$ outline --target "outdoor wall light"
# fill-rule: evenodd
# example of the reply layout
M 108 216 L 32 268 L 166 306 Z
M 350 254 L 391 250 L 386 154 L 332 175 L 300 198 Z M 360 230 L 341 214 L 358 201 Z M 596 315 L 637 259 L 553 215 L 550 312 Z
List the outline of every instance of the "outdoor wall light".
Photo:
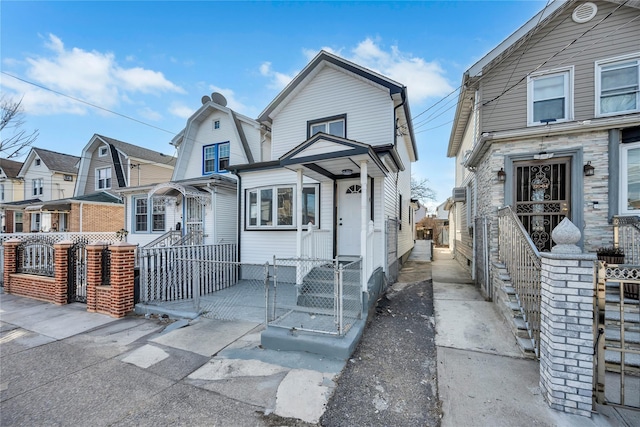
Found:
M 501 182 L 505 182 L 506 178 L 506 173 L 502 167 L 497 173 L 498 181 Z
M 342 171 L 342 175 L 343 175 L 347 176 L 352 175 L 353 171 L 352 169 L 343 169 Z
M 595 172 L 595 167 L 591 165 L 591 162 L 589 161 L 584 165 L 583 170 L 585 176 L 593 176 Z

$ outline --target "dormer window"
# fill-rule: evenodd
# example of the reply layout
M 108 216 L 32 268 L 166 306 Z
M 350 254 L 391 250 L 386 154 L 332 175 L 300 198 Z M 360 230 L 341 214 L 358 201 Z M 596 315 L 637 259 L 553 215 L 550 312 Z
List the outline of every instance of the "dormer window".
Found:
M 337 116 L 311 121 L 308 122 L 308 138 L 320 132 L 340 137 L 346 137 L 346 115 Z
M 99 150 L 99 157 L 102 157 L 107 156 L 108 152 L 108 148 L 106 147 L 100 147 Z

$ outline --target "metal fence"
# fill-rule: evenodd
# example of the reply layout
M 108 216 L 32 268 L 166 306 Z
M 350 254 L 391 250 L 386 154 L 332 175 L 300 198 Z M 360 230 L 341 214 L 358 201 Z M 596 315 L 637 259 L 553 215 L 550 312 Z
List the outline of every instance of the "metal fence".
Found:
M 27 239 L 17 246 L 17 264 L 16 269 L 18 273 L 31 274 L 54 277 L 55 253 L 53 245 L 49 243 L 43 242 L 39 239 Z
M 476 281 L 480 287 L 484 290 L 485 296 L 490 300 L 494 299 L 492 283 L 490 277 L 490 251 L 489 228 L 489 221 L 487 217 L 479 217 L 475 219 L 475 228 L 474 226 L 476 241 L 475 247 L 476 267 Z
M 343 336 L 362 315 L 362 297 L 361 286 L 362 260 L 341 263 L 336 259 L 274 259 L 273 268 L 270 272 L 267 289 L 267 322 L 268 326 Z M 299 270 L 307 271 L 301 283 L 296 284 Z
M 614 246 L 620 248 L 624 251 L 625 261 L 626 264 L 640 265 L 640 216 L 618 216 L 613 218 L 614 234 Z
M 184 300 L 211 293 L 235 285 L 241 277 L 237 262 L 236 244 L 221 244 L 219 245 L 199 245 L 145 248 L 139 248 L 138 255 L 140 274 L 140 302 Z
M 399 220 L 389 218 L 386 222 L 386 236 L 387 258 L 387 279 L 389 284 L 396 283 L 399 273 L 398 246 L 398 242 Z

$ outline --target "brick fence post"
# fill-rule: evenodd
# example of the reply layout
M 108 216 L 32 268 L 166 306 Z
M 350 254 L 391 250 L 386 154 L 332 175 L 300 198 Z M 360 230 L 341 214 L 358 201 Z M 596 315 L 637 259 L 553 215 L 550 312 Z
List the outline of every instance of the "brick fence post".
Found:
M 69 248 L 73 246 L 73 241 L 62 241 L 54 244 L 54 271 L 55 283 L 54 288 L 52 291 L 52 301 L 56 304 L 67 304 L 68 300 L 69 255 Z
M 111 257 L 111 264 L 110 277 L 112 293 L 111 294 L 111 315 L 115 317 L 123 317 L 134 309 L 134 279 L 135 253 L 136 245 L 124 242 L 120 242 L 109 246 Z
M 596 254 L 584 254 L 575 244 L 580 240 L 580 231 L 566 217 L 551 235 L 557 244 L 550 253 L 541 253 L 541 312 L 540 335 L 540 386 L 544 398 L 552 408 L 565 412 L 590 417 L 593 407 L 594 356 L 594 282 Z
M 87 254 L 86 265 L 87 289 L 87 312 L 97 312 L 97 296 L 96 287 L 101 285 L 102 275 L 102 250 L 105 246 L 105 243 L 100 242 L 97 242 L 86 245 Z
M 9 239 L 3 243 L 4 249 L 4 272 L 3 276 L 4 284 L 4 288 L 6 293 L 11 293 L 11 283 L 10 276 L 17 272 L 17 248 L 20 244 L 22 240 L 16 239 Z

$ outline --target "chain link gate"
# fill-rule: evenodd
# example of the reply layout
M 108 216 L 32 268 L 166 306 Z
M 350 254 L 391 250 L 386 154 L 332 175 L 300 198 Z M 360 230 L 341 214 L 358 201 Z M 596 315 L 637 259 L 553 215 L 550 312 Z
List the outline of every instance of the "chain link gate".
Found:
M 387 219 L 386 224 L 386 236 L 387 258 L 387 275 L 388 283 L 392 284 L 396 282 L 399 274 L 398 247 L 398 239 L 399 221 L 395 219 Z

